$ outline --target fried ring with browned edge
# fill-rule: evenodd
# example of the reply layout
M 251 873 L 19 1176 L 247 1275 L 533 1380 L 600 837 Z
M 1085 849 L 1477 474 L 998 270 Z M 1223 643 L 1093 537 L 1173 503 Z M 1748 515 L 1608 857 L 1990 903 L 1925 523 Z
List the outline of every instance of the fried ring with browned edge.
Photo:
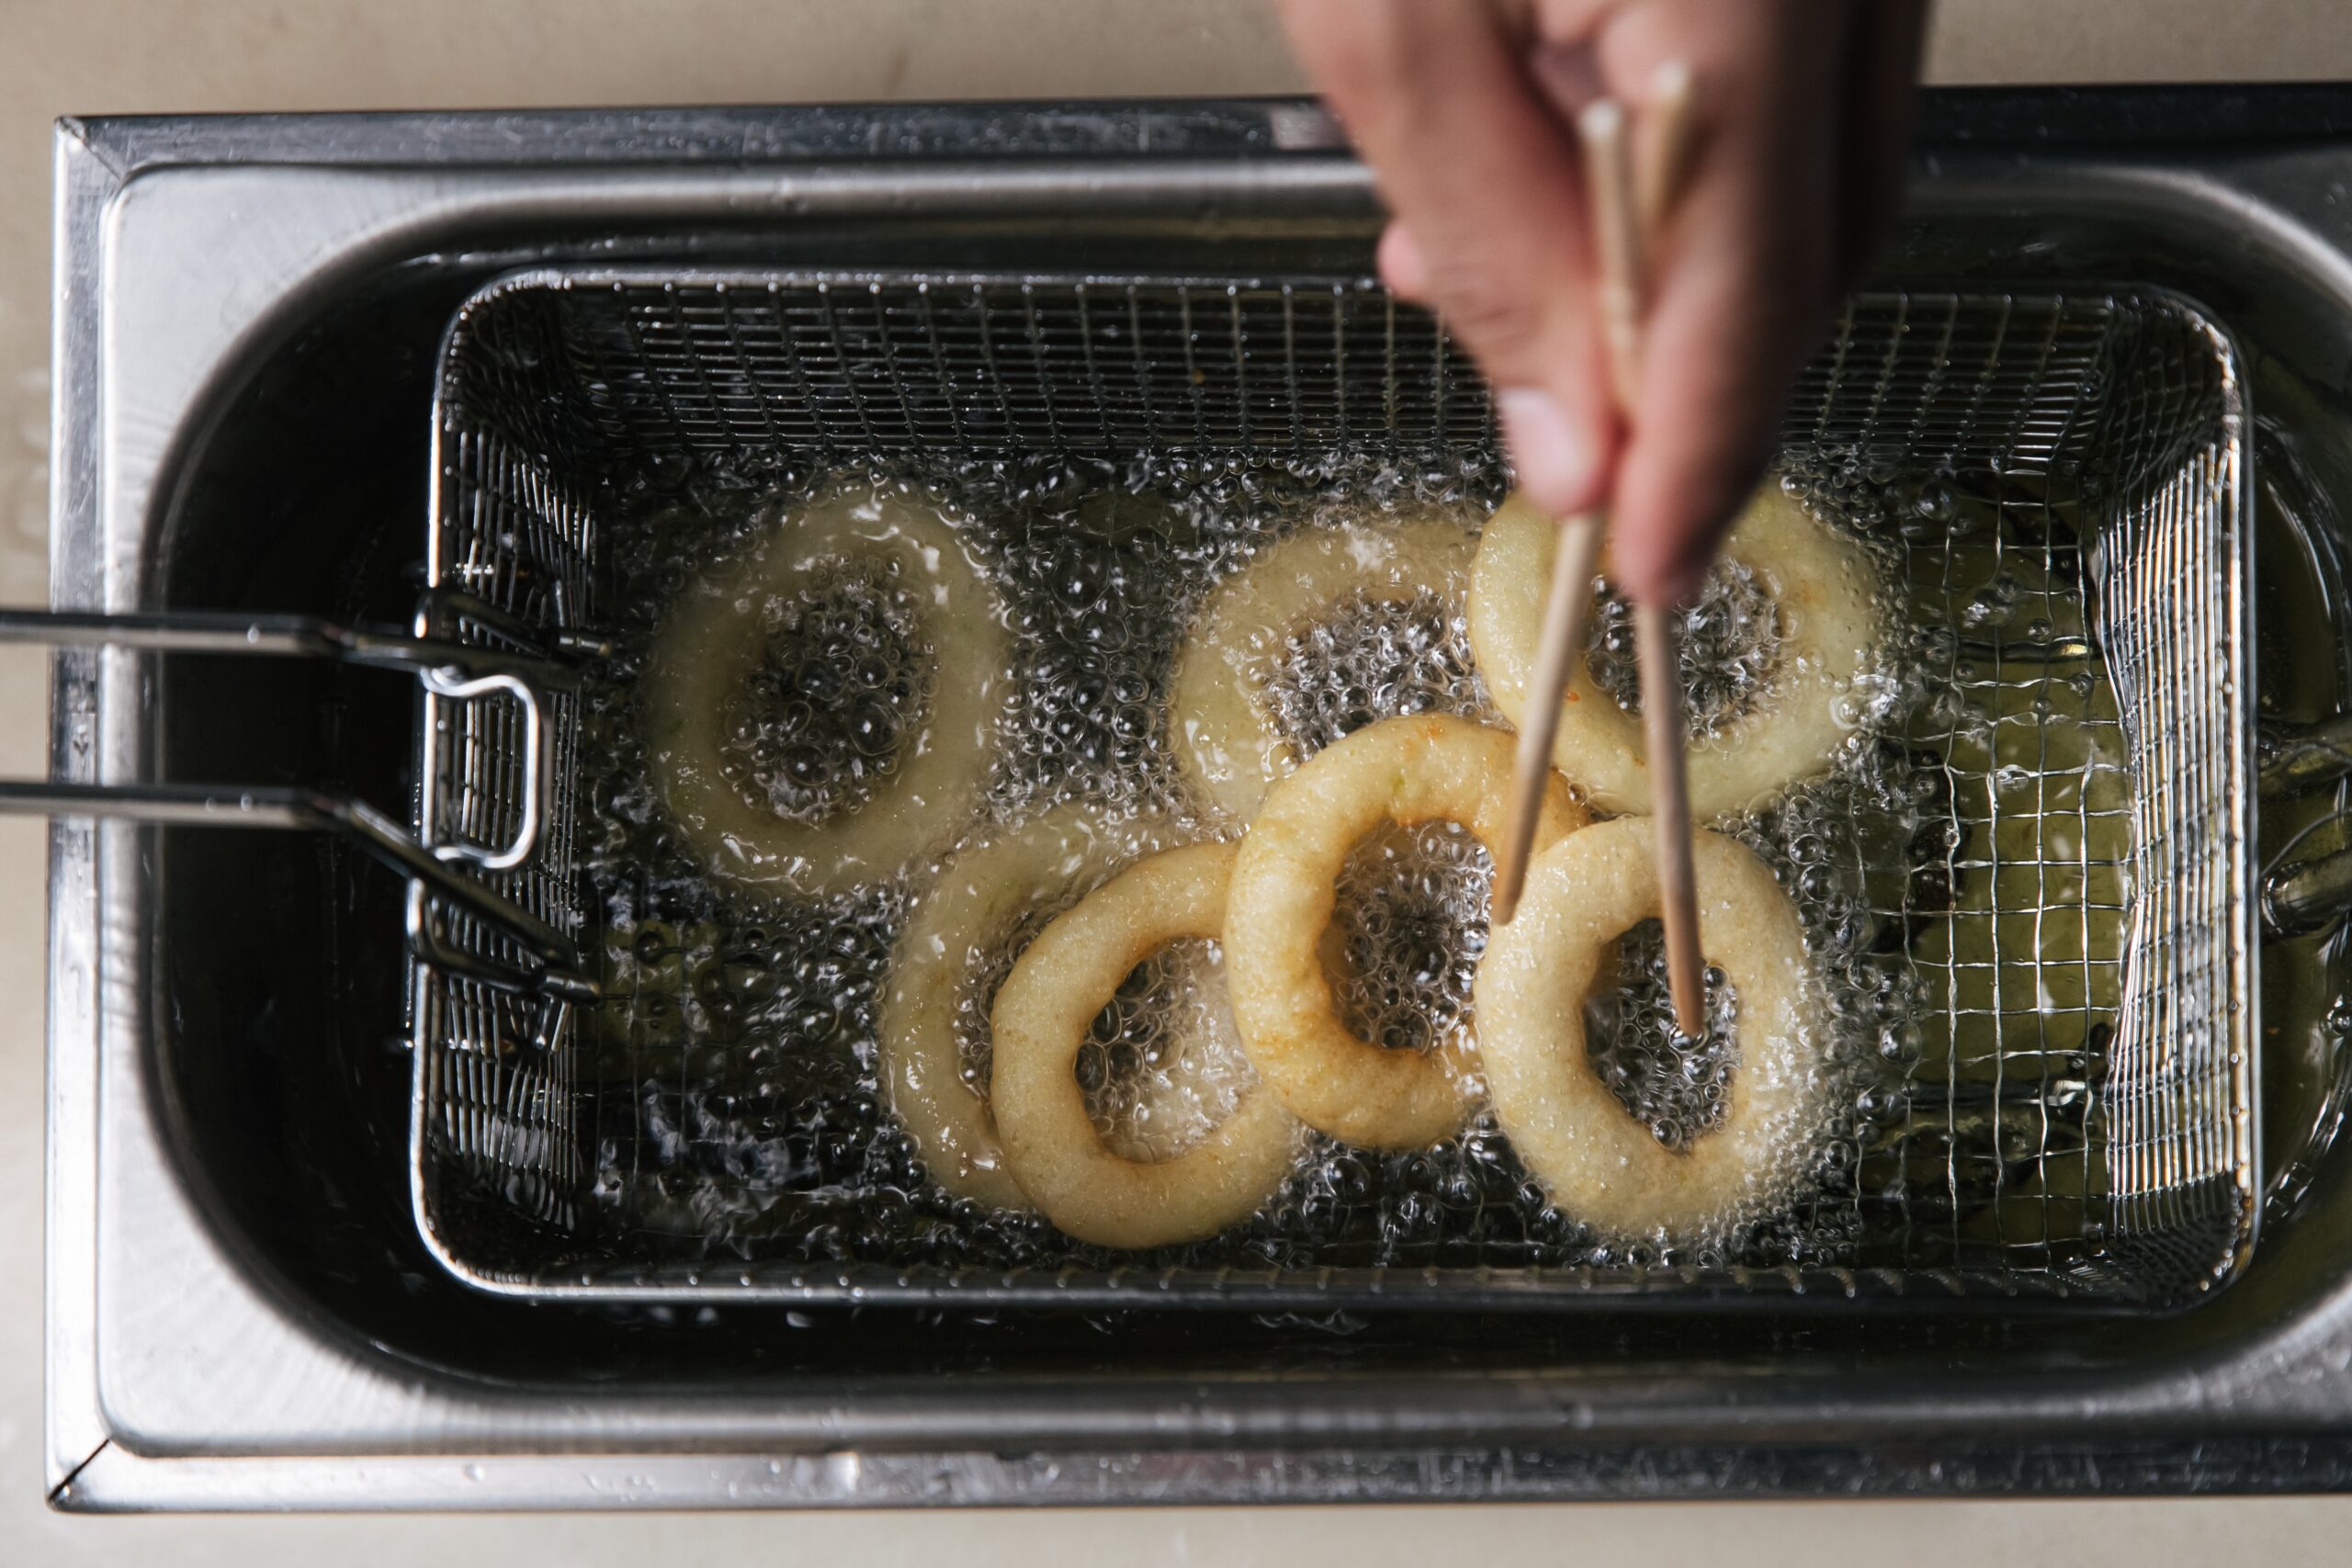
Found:
M 1614 1235 L 1684 1242 L 1788 1205 L 1831 1126 L 1811 974 L 1797 911 L 1767 866 L 1738 841 L 1705 829 L 1693 834 L 1702 948 L 1734 989 L 1736 1055 L 1719 1123 L 1679 1150 L 1662 1144 L 1599 1077 L 1589 1060 L 1582 1005 L 1617 937 L 1660 908 L 1653 833 L 1646 819 L 1623 818 L 1572 835 L 1534 860 L 1514 920 L 1493 932 L 1474 986 L 1490 1105 L 1521 1159 L 1568 1215 Z
M 1273 786 L 1241 843 L 1227 906 L 1224 954 L 1234 1014 L 1252 1066 L 1296 1117 L 1334 1137 L 1378 1148 L 1412 1148 L 1432 1144 L 1459 1131 L 1472 1106 L 1473 1048 L 1460 1036 L 1424 1052 L 1388 1049 L 1353 1035 L 1337 1016 L 1321 940 L 1335 910 L 1336 885 L 1351 849 L 1385 821 L 1408 827 L 1443 818 L 1464 826 L 1495 855 L 1509 818 L 1513 745 L 1509 734 L 1451 716 L 1421 715 L 1385 720 L 1341 739 Z M 1589 820 L 1556 774 L 1548 781 L 1533 842 L 1539 851 Z
M 1687 773 L 1690 814 L 1695 820 L 1713 821 L 1767 802 L 1791 784 L 1827 770 L 1852 727 L 1841 714 L 1840 693 L 1871 669 L 1880 635 L 1880 574 L 1865 550 L 1768 480 L 1735 523 L 1722 547 L 1724 556 L 1753 570 L 1775 604 L 1781 641 L 1770 673 L 1751 705 L 1689 750 Z M 1513 496 L 1487 521 L 1473 567 L 1468 599 L 1470 644 L 1495 705 L 1513 725 L 1524 725 L 1558 526 Z M 1570 668 L 1553 761 L 1595 808 L 1611 814 L 1647 813 L 1651 795 L 1641 721 L 1599 685 L 1579 649 Z
M 1024 951 L 998 995 L 992 1017 L 993 1061 L 990 1098 L 1009 1168 L 1023 1191 L 1059 1229 L 1081 1240 L 1115 1248 L 1146 1248 L 1206 1238 L 1250 1216 L 1265 1204 L 1293 1168 L 1300 1137 L 1297 1124 L 1261 1082 L 1245 1091 L 1233 1111 L 1191 1147 L 1159 1162 L 1127 1158 L 1103 1145 L 1073 1069 L 1092 1023 L 1136 965 L 1173 941 L 1216 937 L 1222 931 L 1235 845 L 1204 843 L 1169 850 L 1130 866 L 1054 920 Z

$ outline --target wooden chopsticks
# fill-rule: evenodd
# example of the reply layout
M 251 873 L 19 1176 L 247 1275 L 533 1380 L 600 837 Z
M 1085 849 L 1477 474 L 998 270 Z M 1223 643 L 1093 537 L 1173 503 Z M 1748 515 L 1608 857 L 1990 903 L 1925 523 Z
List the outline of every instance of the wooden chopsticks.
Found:
M 1629 417 L 1635 402 L 1642 337 L 1645 251 L 1669 209 L 1690 139 L 1692 85 L 1689 68 L 1675 62 L 1659 71 L 1649 108 L 1651 141 L 1636 175 L 1627 111 L 1615 99 L 1599 99 L 1577 115 L 1600 272 L 1601 315 L 1615 400 Z M 1679 677 L 1679 639 L 1673 615 L 1640 604 L 1634 615 L 1670 990 L 1679 1032 L 1693 1038 L 1705 1032 L 1703 960 L 1699 941 L 1685 763 L 1686 725 Z M 1504 857 L 1497 866 L 1492 916 L 1498 924 L 1510 920 L 1522 890 L 1537 810 L 1548 775 L 1561 707 L 1574 660 L 1579 655 L 1605 518 L 1591 512 L 1561 521 L 1539 649 L 1517 751 Z
M 1595 510 L 1559 520 L 1545 612 L 1516 753 L 1503 856 L 1495 870 L 1491 919 L 1507 925 L 1517 909 L 1557 734 L 1562 699 L 1585 637 L 1585 622 L 1605 531 L 1605 513 Z M 1588 107 L 1575 119 L 1584 156 L 1590 220 L 1602 276 L 1601 308 L 1614 394 L 1622 407 L 1630 407 L 1638 370 L 1641 255 L 1638 215 L 1623 106 L 1606 97 Z

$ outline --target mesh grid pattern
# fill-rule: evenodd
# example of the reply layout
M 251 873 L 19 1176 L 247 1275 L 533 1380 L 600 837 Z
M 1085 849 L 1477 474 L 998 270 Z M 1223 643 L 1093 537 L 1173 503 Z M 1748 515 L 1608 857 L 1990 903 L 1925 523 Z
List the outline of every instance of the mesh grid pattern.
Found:
M 1901 1247 L 1855 1270 L 1560 1270 L 1514 1279 L 1507 1248 L 1408 1277 L 1438 1294 L 1674 1293 L 1692 1286 L 2082 1294 L 2171 1301 L 2227 1272 L 2250 1242 L 2251 1073 L 2246 1048 L 2251 930 L 2246 891 L 2238 392 L 2228 343 L 2188 308 L 2163 296 L 2020 297 L 1917 293 L 1860 297 L 1797 385 L 1783 446 L 1933 479 L 1968 524 L 1969 548 L 1901 516 L 1879 520 L 1925 622 L 1954 634 L 1928 647 L 1955 705 L 1941 733 L 1919 733 L 1951 829 L 1936 874 L 1872 905 L 1883 920 L 1944 927 L 1912 956 L 1938 1034 L 1887 1146 L 1951 1201 L 1859 1179 L 1821 1203 L 1892 1208 Z M 603 478 L 697 453 L 1250 447 L 1309 451 L 1351 441 L 1483 447 L 1494 439 L 1485 389 L 1433 322 L 1363 280 L 1158 281 L 621 275 L 528 275 L 478 298 L 451 338 L 439 418 L 445 460 L 432 577 L 534 620 L 594 620 L 589 497 Z M 420 1110 L 442 1134 L 424 1153 L 526 1180 L 468 1204 L 506 1202 L 569 1224 L 593 1110 L 574 1086 L 571 1021 L 559 1008 L 434 974 L 422 986 Z M 760 1266 L 718 1277 L 542 1245 L 536 1257 L 463 1256 L 451 1215 L 443 1243 L 486 1282 L 598 1294 L 1114 1298 L 1136 1288 L 1313 1300 L 1351 1285 L 1404 1289 L 1398 1271 L 1342 1270 L 1310 1280 L 1116 1270 L 1086 1278 L 913 1280 L 888 1268 Z M 511 711 L 427 701 L 426 830 L 495 840 L 514 810 Z M 562 790 L 540 861 L 506 886 L 560 926 L 579 920 Z M 2077 676 L 2103 655 L 2117 700 L 2105 707 Z M 557 778 L 571 773 L 574 715 L 557 711 Z M 1990 585 L 2009 584 L 1997 627 L 1971 626 Z M 1952 1131 L 1990 1124 L 1989 1157 Z
M 472 370 L 460 396 L 446 391 L 436 415 L 435 505 L 427 574 L 433 588 L 460 590 L 531 626 L 567 626 L 587 603 L 594 525 L 583 486 L 589 430 L 555 391 L 548 315 L 527 300 L 517 313 L 469 323 L 452 348 Z M 476 1186 L 533 1220 L 571 1225 L 583 1177 L 570 1010 L 444 966 L 419 964 L 413 1003 L 419 1044 L 417 1103 L 426 1156 L 413 1175 L 429 1213 L 441 1200 L 437 1161 L 449 1157 Z M 502 695 L 451 700 L 427 689 L 422 699 L 418 824 L 421 842 L 501 846 L 512 840 L 523 818 L 524 720 L 519 705 Z M 584 916 L 574 876 L 575 795 L 561 786 L 548 792 L 537 856 L 514 871 L 484 874 L 498 890 L 559 931 L 578 931 Z M 518 958 L 511 940 L 453 908 L 431 910 L 443 943 L 463 957 L 512 965 Z M 548 693 L 546 769 L 559 781 L 577 773 L 580 712 L 574 694 Z M 434 631 L 469 643 L 527 652 L 500 627 L 458 611 Z
M 865 279 L 772 280 L 750 285 L 616 281 L 568 321 L 567 343 L 608 390 L 594 399 L 599 429 L 616 451 L 930 447 L 1125 449 L 1175 446 L 1309 448 L 1369 437 L 1421 445 L 1486 443 L 1491 423 L 1485 390 L 1428 315 L 1402 306 L 1369 282 L 1165 285 L 1006 283 Z

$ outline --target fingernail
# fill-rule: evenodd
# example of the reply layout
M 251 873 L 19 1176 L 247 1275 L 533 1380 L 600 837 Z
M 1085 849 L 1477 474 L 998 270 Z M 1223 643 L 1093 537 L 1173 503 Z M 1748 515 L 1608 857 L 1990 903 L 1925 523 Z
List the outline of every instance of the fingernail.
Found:
M 1537 389 L 1515 388 L 1499 389 L 1494 397 L 1497 414 L 1521 489 L 1542 509 L 1556 515 L 1586 508 L 1593 500 L 1595 449 L 1587 434 L 1549 393 Z
M 1392 291 L 1409 299 L 1424 300 L 1429 293 L 1428 270 L 1425 258 L 1415 238 L 1400 220 L 1390 221 L 1378 246 L 1377 260 L 1382 279 Z

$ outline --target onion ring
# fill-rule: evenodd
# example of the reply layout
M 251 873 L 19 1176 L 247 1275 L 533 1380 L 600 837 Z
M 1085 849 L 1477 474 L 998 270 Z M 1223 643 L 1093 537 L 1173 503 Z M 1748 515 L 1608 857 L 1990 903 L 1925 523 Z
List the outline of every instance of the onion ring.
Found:
M 671 818 L 718 876 L 739 885 L 820 896 L 895 878 L 970 817 L 1002 739 L 1000 718 L 1012 679 L 1001 606 L 970 563 L 956 530 L 917 502 L 879 490 L 858 489 L 812 502 L 729 565 L 697 580 L 668 611 L 643 678 L 641 701 L 649 753 Z M 769 604 L 807 586 L 813 573 L 844 564 L 886 571 L 921 604 L 933 689 L 919 729 L 901 739 L 899 764 L 870 796 L 812 823 L 786 818 L 721 774 L 728 701 L 753 673 L 765 653 L 764 614 Z
M 1771 674 L 1751 705 L 1689 752 L 1688 783 L 1691 816 L 1713 821 L 1755 807 L 1797 782 L 1826 771 L 1852 725 L 1840 716 L 1839 690 L 1870 669 L 1879 638 L 1878 573 L 1865 552 L 1768 480 L 1754 496 L 1724 542 L 1723 554 L 1754 571 L 1777 606 L 1782 640 Z M 1515 726 L 1523 722 L 1557 528 L 1514 494 L 1487 522 L 1472 570 L 1468 615 L 1471 647 L 1497 706 Z M 1642 723 L 1596 683 L 1585 658 L 1574 660 L 1553 761 L 1596 808 L 1611 813 L 1645 813 L 1650 808 Z
M 1736 989 L 1737 1058 L 1726 1086 L 1723 1121 L 1679 1151 L 1666 1146 L 1616 1097 L 1589 1065 L 1581 1005 L 1613 940 L 1660 907 L 1651 825 L 1643 818 L 1620 818 L 1575 834 L 1535 860 L 1515 919 L 1493 933 L 1474 987 L 1490 1104 L 1522 1162 L 1570 1215 L 1618 1236 L 1690 1237 L 1785 1203 L 1828 1119 L 1816 1024 L 1810 1020 L 1811 975 L 1797 912 L 1765 864 L 1737 841 L 1708 830 L 1693 834 L 1702 945 Z
M 1164 1161 L 1131 1161 L 1103 1146 L 1073 1070 L 1091 1023 L 1135 966 L 1171 941 L 1221 933 L 1235 845 L 1204 842 L 1163 852 L 1125 869 L 1054 920 L 1023 952 L 998 995 L 990 1021 L 994 1048 L 990 1093 L 1006 1159 L 1020 1188 L 1059 1229 L 1083 1241 L 1120 1248 L 1144 1248 L 1206 1238 L 1259 1211 L 1293 1168 L 1300 1129 L 1263 1084 L 1251 1089 L 1203 1141 Z
M 1415 521 L 1394 526 L 1310 527 L 1265 548 L 1212 592 L 1180 653 L 1169 705 L 1172 750 L 1207 798 L 1237 823 L 1251 819 L 1271 785 L 1300 765 L 1296 749 L 1278 732 L 1269 703 L 1271 675 L 1286 640 L 1304 626 L 1361 602 L 1405 604 L 1427 591 L 1454 604 L 1462 598 L 1477 540 L 1459 525 L 1441 521 Z
M 1459 822 L 1497 855 L 1509 814 L 1513 744 L 1508 734 L 1449 715 L 1420 715 L 1381 721 L 1337 741 L 1273 787 L 1243 839 L 1228 900 L 1224 953 L 1234 1013 L 1253 1067 L 1297 1117 L 1324 1133 L 1352 1143 L 1385 1148 L 1422 1147 L 1458 1132 L 1473 1104 L 1472 1046 L 1460 1034 L 1427 1052 L 1391 1050 L 1353 1036 L 1336 1016 L 1321 940 L 1333 914 L 1336 882 L 1352 847 L 1384 821 L 1408 827 L 1438 818 Z M 1533 843 L 1540 850 L 1589 819 L 1556 775 L 1549 777 Z
M 962 987 L 989 953 L 1017 935 L 1023 917 L 1091 889 L 1132 854 L 1154 852 L 1174 840 L 1170 823 L 1153 816 L 1115 822 L 1094 807 L 1076 803 L 1060 806 L 1012 831 L 981 840 L 963 849 L 919 898 L 894 950 L 889 986 L 878 1018 L 879 1074 L 897 1118 L 921 1151 L 932 1179 L 950 1192 L 998 1208 L 1027 1208 L 1028 1201 L 1008 1170 L 989 1102 L 965 1079 L 956 1020 Z

